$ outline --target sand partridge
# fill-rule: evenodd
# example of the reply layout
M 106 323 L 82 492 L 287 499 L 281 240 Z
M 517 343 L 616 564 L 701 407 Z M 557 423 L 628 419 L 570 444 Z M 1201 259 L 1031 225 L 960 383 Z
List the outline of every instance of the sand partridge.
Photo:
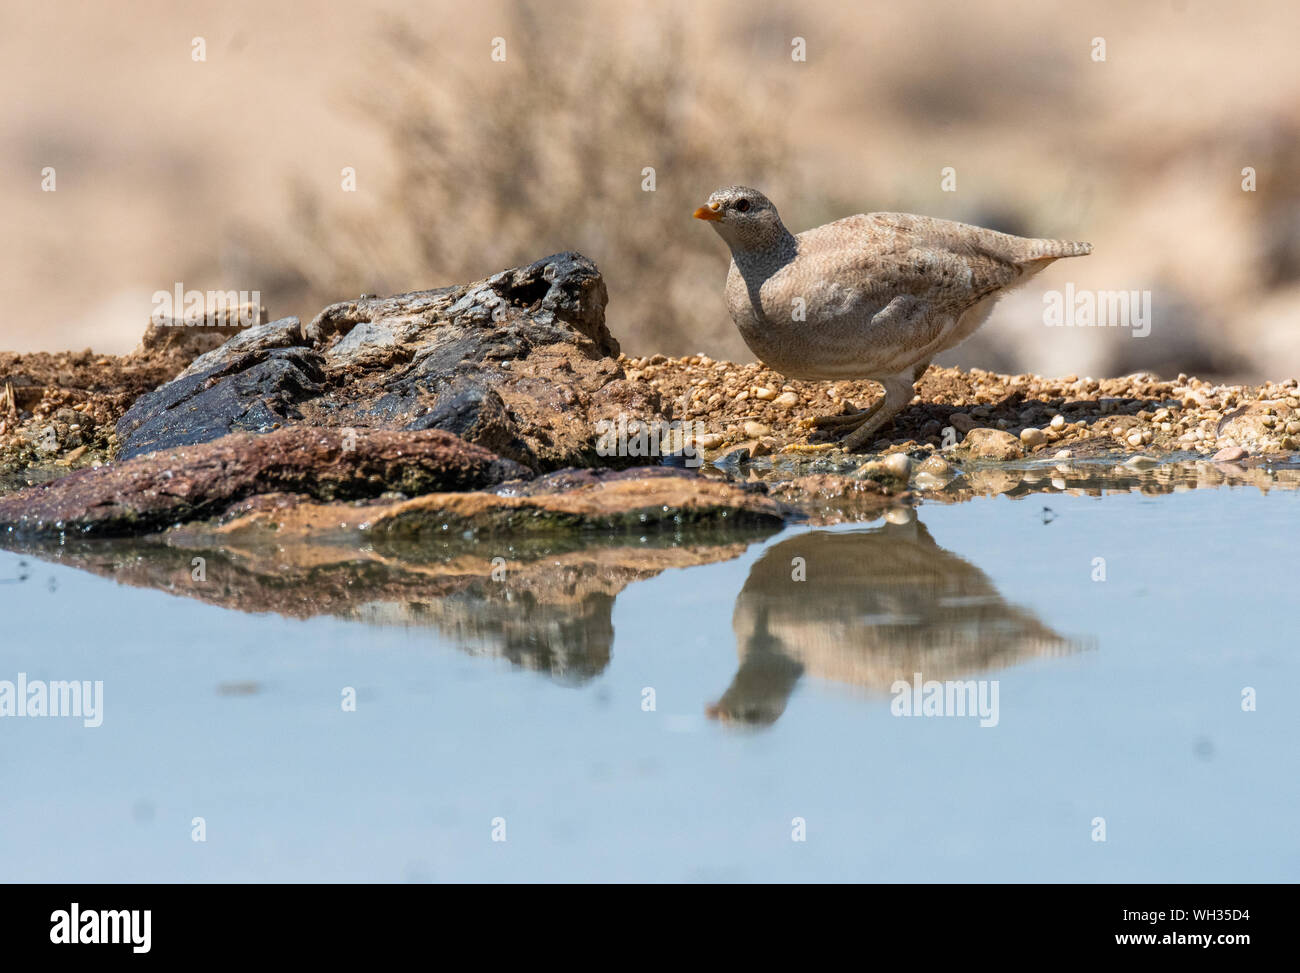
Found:
M 1086 255 L 1093 249 L 1089 243 L 1019 237 L 959 222 L 899 213 L 854 215 L 795 235 L 784 226 L 773 204 L 759 191 L 737 186 L 717 190 L 693 215 L 709 222 L 731 249 L 732 261 L 724 290 L 728 309 L 745 342 L 761 362 L 788 377 L 809 380 L 873 379 L 884 386 L 884 396 L 866 410 L 819 420 L 818 424 L 845 430 L 844 447 L 853 451 L 865 446 L 888 421 L 912 401 L 913 386 L 934 356 L 964 340 L 985 321 L 999 296 L 1059 258 Z

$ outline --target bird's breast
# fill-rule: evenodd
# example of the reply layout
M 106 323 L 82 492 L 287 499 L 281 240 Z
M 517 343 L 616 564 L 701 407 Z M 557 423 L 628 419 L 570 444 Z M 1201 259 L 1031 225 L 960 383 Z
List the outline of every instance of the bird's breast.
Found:
M 747 279 L 733 264 L 726 285 L 726 302 L 731 316 L 744 342 L 761 362 L 789 377 L 813 380 L 866 376 L 871 365 L 870 320 L 878 308 L 865 298 L 860 288 L 835 280 L 800 280 L 798 275 L 781 270 L 761 280 Z

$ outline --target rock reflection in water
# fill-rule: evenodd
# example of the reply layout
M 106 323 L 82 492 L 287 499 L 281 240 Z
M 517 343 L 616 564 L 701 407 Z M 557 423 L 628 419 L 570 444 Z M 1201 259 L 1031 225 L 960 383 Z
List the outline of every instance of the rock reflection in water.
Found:
M 490 554 L 473 543 L 335 542 L 313 537 L 284 537 L 274 532 L 235 536 L 205 529 L 174 530 L 161 540 L 73 540 L 61 545 L 34 543 L 22 548 L 29 555 L 84 570 L 126 585 L 151 588 L 244 612 L 270 612 L 301 619 L 325 615 L 366 623 L 431 629 L 470 655 L 504 659 L 521 668 L 541 672 L 563 684 L 580 685 L 603 673 L 610 663 L 615 633 L 612 612 L 616 596 L 627 586 L 673 568 L 686 568 L 739 557 L 750 543 L 762 540 L 771 530 L 707 530 L 699 543 L 684 543 L 669 535 L 629 543 L 617 537 L 573 538 L 494 544 Z
M 458 648 L 473 656 L 505 659 L 517 667 L 545 673 L 562 683 L 580 685 L 603 672 L 609 664 L 615 634 L 611 615 L 616 594 L 604 585 L 567 585 L 568 591 L 535 592 L 487 578 L 468 578 L 443 597 L 400 604 L 384 603 L 366 605 L 355 614 L 360 621 L 432 627 Z M 556 565 L 558 572 L 565 573 L 564 565 Z
M 732 620 L 741 664 L 731 684 L 707 713 L 717 719 L 763 726 L 777 721 L 801 676 L 806 674 L 885 694 L 899 678 L 910 683 L 915 673 L 940 681 L 1002 668 L 1032 657 L 1072 652 L 1078 645 L 1050 629 L 1030 613 L 1007 603 L 980 568 L 937 545 L 923 524 L 916 520 L 864 531 L 842 532 L 811 531 L 774 545 L 753 565 L 736 603 Z M 794 580 L 802 566 L 807 580 Z

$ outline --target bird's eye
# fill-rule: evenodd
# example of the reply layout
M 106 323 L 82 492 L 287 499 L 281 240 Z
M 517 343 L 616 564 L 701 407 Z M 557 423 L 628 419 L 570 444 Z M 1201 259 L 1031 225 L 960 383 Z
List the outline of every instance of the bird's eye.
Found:
M 747 212 L 750 208 L 750 204 L 749 200 L 743 198 L 736 202 L 734 208 L 739 212 Z

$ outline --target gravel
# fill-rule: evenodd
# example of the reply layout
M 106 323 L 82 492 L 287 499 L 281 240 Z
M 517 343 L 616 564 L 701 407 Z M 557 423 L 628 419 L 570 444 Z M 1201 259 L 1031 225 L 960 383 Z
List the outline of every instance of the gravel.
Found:
M 917 384 L 917 397 L 869 447 L 873 453 L 939 451 L 955 447 L 974 429 L 1004 430 L 1027 455 L 1053 456 L 1066 449 L 1085 448 L 1091 454 L 1180 454 L 1208 458 L 1226 447 L 1241 447 L 1250 456 L 1300 451 L 1300 384 L 1296 379 L 1252 385 L 1225 385 L 1183 375 L 1167 380 L 1145 372 L 1106 380 L 1070 375 L 1057 378 L 931 367 Z M 775 453 L 837 450 L 840 431 L 813 428 L 813 418 L 847 413 L 872 404 L 880 395 L 879 385 L 868 381 L 811 382 L 791 381 L 762 365 L 719 362 L 700 355 L 677 359 L 658 357 L 621 360 L 624 367 L 679 410 L 674 417 L 702 421 L 709 432 L 723 438 L 717 450 L 769 435 Z M 711 389 L 711 396 L 685 399 L 698 388 Z

